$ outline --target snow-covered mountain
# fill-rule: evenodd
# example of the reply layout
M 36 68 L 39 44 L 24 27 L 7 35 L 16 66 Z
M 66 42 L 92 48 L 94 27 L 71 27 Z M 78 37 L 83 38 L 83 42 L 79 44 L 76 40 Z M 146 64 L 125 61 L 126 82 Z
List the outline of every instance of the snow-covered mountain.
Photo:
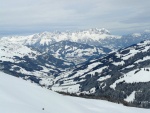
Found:
M 26 46 L 18 44 L 16 44 L 4 41 L 1 41 L 0 44 L 0 70 L 3 70 L 4 72 L 12 74 L 13 76 L 17 76 L 22 77 L 22 78 L 31 80 L 41 85 L 43 85 L 48 82 L 49 84 L 53 84 L 51 83 L 51 79 L 55 78 L 57 76 L 62 72 L 63 72 L 68 69 L 69 69 L 74 66 L 74 64 L 60 59 L 55 58 L 53 55 L 50 55 L 45 53 L 41 53 Z
M 61 76 L 59 76 L 55 79 L 55 83 L 52 88 L 52 90 L 60 92 L 70 93 L 74 93 L 74 94 L 87 96 L 93 98 L 98 98 L 107 99 L 111 101 L 122 102 L 122 103 L 127 102 L 128 105 L 141 107 L 150 108 L 150 89 L 149 91 L 150 85 L 150 40 L 147 40 L 142 42 L 120 50 L 116 52 L 111 53 L 107 56 L 103 58 L 98 59 L 89 63 L 85 64 L 80 67 L 64 73 L 63 72 Z
M 111 35 L 108 30 L 107 30 L 103 28 L 104 29 L 100 29 L 94 28 L 96 29 L 90 29 L 81 31 L 73 32 L 47 32 L 39 33 L 27 36 L 16 36 L 8 37 L 4 37 L 1 39 L 5 40 L 15 43 L 19 43 L 25 45 L 38 45 L 36 46 L 44 45 L 48 45 L 52 44 L 56 42 L 67 40 L 74 42 L 77 42 L 89 44 L 93 43 L 93 45 L 96 45 L 97 42 L 97 45 L 99 41 L 107 39 L 116 38 L 120 38 L 120 36 Z
M 123 106 L 122 105 L 109 102 L 101 100 L 87 99 L 72 97 L 61 95 L 44 88 L 38 86 L 28 81 L 23 81 L 22 79 L 13 77 L 9 75 L 2 72 L 0 72 L 0 112 L 3 113 L 106 113 L 109 111 L 107 110 L 112 111 L 111 113 L 138 113 L 149 113 L 149 110 L 147 109 L 131 108 Z
M 120 40 L 116 39 L 118 40 L 114 40 L 115 46 L 119 48 L 119 49 L 122 48 L 127 47 L 131 45 L 136 44 L 142 41 L 146 40 L 150 40 L 150 31 L 149 33 L 147 29 L 146 31 L 139 33 L 135 33 L 122 36 Z

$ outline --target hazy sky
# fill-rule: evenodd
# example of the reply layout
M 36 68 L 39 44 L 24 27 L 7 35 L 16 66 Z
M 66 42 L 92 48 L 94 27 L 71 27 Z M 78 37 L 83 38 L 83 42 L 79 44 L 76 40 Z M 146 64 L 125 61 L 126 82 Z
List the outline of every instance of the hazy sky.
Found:
M 146 29 L 150 29 L 150 0 L 0 0 L 0 35 L 23 34 L 33 33 L 37 32 L 58 30 L 62 31 L 69 30 L 75 30 L 93 28 L 105 28 L 109 30 L 114 34 L 124 34 L 134 32 L 144 31 Z

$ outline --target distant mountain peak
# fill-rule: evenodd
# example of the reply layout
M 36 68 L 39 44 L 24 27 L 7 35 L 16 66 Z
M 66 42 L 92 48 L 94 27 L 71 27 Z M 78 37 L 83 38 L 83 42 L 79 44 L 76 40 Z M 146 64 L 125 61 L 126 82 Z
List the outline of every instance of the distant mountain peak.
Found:
M 147 33 L 150 33 L 150 29 L 148 29 L 143 32 Z
M 141 35 L 141 33 L 133 33 L 132 36 L 135 37 L 140 37 Z
M 81 32 L 85 33 L 88 32 L 86 33 L 93 34 L 106 34 L 110 35 L 110 31 L 106 30 L 108 29 L 102 28 L 103 29 L 95 28 L 91 28 L 89 29 L 81 30 L 78 32 L 83 33 Z

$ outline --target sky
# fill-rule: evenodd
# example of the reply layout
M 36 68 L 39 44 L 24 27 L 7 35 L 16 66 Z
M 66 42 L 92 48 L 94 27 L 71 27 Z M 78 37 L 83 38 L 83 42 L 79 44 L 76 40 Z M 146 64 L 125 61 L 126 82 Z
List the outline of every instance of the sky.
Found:
M 4 35 L 11 35 L 30 34 L 39 32 L 50 31 L 64 31 L 68 30 L 73 31 L 86 29 L 93 28 L 105 28 L 109 30 L 113 34 L 120 34 L 118 35 L 128 34 L 134 32 L 140 32 L 150 28 L 150 0 L 0 0 L 0 36 Z

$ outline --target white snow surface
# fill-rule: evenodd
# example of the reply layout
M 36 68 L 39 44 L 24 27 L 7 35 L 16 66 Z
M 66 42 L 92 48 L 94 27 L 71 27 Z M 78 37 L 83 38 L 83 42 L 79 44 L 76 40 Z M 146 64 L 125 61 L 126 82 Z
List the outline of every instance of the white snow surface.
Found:
M 65 96 L 56 93 L 49 90 L 36 85 L 36 84 L 25 81 L 20 78 L 17 78 L 7 74 L 0 72 L 0 113 L 109 113 L 149 113 L 149 109 L 135 108 L 131 107 L 127 107 L 120 104 L 117 104 L 101 100 L 87 99 L 75 97 Z M 41 109 L 45 108 L 44 109 L 44 110 Z
M 78 84 L 70 84 L 67 86 L 68 85 L 57 86 L 53 86 L 52 89 L 53 91 L 64 92 L 69 93 L 67 92 L 72 93 L 78 93 L 80 89 L 79 90 L 80 85 Z
M 15 56 L 20 57 L 29 56 L 29 58 L 35 58 L 39 53 L 33 50 L 32 50 L 29 48 L 23 45 L 17 44 L 16 46 L 16 44 L 4 41 L 0 41 L 0 60 L 4 61 L 19 62 L 19 61 L 14 60 L 14 58 Z
M 132 36 L 135 37 L 140 37 L 142 35 L 139 33 L 133 33 Z
M 96 81 L 103 81 L 109 78 L 111 78 L 111 75 L 106 75 L 108 76 L 101 77 Z
M 123 51 L 127 51 L 125 50 L 130 51 L 125 54 L 122 54 L 118 52 L 116 52 L 116 57 L 120 58 L 125 61 L 126 60 L 127 60 L 132 57 L 136 55 L 137 53 L 141 53 L 142 52 L 143 53 L 148 51 L 150 47 L 150 40 L 147 40 L 143 42 L 137 44 L 137 46 L 132 46 L 125 49 L 124 48 Z M 146 58 L 142 60 L 146 60 L 150 58 L 148 57 Z M 120 64 L 115 63 L 117 64 L 114 63 L 114 65 L 118 65 Z M 123 62 L 121 62 L 120 65 L 123 64 Z M 120 51 L 121 53 L 122 51 L 122 50 Z M 136 48 L 137 47 L 139 48 Z
M 115 62 L 111 63 L 117 66 L 119 65 L 123 65 L 124 63 L 124 61 L 120 61 L 122 62 Z
M 135 97 L 135 93 L 137 92 L 133 91 L 125 100 L 124 98 L 125 101 L 130 102 L 134 101 Z
M 150 68 L 143 69 L 145 68 L 140 68 L 142 69 L 138 71 L 137 69 L 129 72 L 127 73 L 125 74 L 127 75 L 125 75 L 114 82 L 110 87 L 114 89 L 115 89 L 116 85 L 121 82 L 125 81 L 127 83 L 132 83 L 145 82 L 149 82 L 150 80 L 150 76 L 149 71 L 147 71 L 145 70 Z M 137 71 L 139 72 L 136 72 Z

